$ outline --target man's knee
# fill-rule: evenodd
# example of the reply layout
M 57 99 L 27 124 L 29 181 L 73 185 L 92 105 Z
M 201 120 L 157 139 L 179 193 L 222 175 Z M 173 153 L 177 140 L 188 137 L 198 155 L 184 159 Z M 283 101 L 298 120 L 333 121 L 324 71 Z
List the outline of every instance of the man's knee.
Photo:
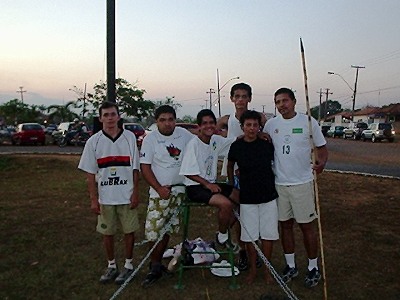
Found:
M 292 230 L 293 228 L 294 223 L 293 219 L 291 219 L 284 221 L 280 221 L 279 223 L 282 230 Z

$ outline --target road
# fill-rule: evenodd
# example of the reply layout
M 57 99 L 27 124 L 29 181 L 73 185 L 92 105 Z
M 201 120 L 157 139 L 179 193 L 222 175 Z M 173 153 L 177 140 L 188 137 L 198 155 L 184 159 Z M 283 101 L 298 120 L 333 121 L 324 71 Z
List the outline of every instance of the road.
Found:
M 329 154 L 329 158 L 326 169 L 331 170 L 349 171 L 398 177 L 400 178 L 400 142 L 391 143 L 385 142 L 376 143 L 348 140 L 328 138 L 327 143 Z M 69 146 L 62 148 L 53 145 L 43 146 L 22 146 L 0 145 L 0 154 L 11 153 L 63 153 L 80 154 L 83 148 L 79 147 Z

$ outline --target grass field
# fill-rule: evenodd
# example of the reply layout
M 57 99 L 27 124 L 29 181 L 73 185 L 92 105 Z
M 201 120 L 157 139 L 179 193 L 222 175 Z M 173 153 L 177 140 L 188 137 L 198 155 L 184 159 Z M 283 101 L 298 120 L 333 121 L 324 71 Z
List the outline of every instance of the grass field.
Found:
M 0 299 L 109 299 L 118 288 L 115 284 L 101 285 L 98 280 L 106 265 L 100 235 L 95 232 L 96 217 L 90 211 L 84 174 L 76 169 L 79 156 L 31 155 L 1 155 L 0 163 Z M 400 299 L 400 285 L 398 277 L 400 262 L 400 184 L 398 180 L 329 173 L 324 172 L 319 178 L 322 223 L 329 299 Z M 284 295 L 276 283 L 270 286 L 264 285 L 261 271 L 254 285 L 246 286 L 243 282 L 244 274 L 238 275 L 239 290 L 229 290 L 229 279 L 216 277 L 207 270 L 195 270 L 185 271 L 185 290 L 175 290 L 174 286 L 177 282 L 177 275 L 162 280 L 149 289 L 143 289 L 140 284 L 148 270 L 144 267 L 117 299 L 259 299 L 264 293 L 282 299 Z M 323 299 L 323 284 L 311 290 L 303 288 L 306 260 L 300 234 L 297 228 L 297 261 L 301 275 L 288 285 L 299 299 Z M 201 237 L 207 240 L 213 239 L 216 228 L 215 211 L 210 208 L 202 208 L 192 214 L 191 238 Z M 141 178 L 141 203 L 139 207 L 140 221 L 144 223 L 147 198 L 147 186 Z M 275 243 L 272 264 L 280 272 L 284 265 L 280 243 Z M 120 267 L 123 260 L 123 246 L 122 235 L 117 235 L 116 252 Z M 148 251 L 147 246 L 135 247 L 134 264 L 138 264 Z M 136 241 L 143 241 L 143 228 L 137 234 Z M 171 245 L 178 244 L 181 236 L 173 236 Z

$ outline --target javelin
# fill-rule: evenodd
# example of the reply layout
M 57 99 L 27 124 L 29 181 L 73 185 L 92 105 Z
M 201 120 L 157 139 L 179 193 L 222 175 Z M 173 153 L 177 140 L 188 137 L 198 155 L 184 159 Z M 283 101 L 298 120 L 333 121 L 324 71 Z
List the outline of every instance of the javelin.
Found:
M 327 300 L 327 287 L 325 267 L 323 242 L 322 235 L 322 229 L 320 217 L 320 209 L 318 189 L 317 180 L 317 174 L 315 170 L 313 171 L 314 177 L 314 187 L 315 201 L 317 212 L 318 218 L 317 216 L 318 224 L 321 253 L 321 259 L 323 275 L 324 287 L 324 299 Z M 301 56 L 302 60 L 305 91 L 306 103 L 308 118 L 309 131 L 310 137 L 311 151 L 311 155 L 313 166 L 316 161 L 314 149 L 311 120 L 311 112 L 310 108 L 308 92 L 307 75 L 305 59 L 304 49 L 301 37 L 300 40 Z

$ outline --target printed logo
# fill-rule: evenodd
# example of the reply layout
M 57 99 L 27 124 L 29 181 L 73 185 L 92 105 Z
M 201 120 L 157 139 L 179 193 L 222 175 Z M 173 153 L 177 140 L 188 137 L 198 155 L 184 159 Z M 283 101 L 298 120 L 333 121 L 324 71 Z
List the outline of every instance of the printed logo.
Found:
M 274 131 L 275 134 L 278 134 L 279 133 L 279 129 L 277 127 Z
M 216 150 L 217 144 L 216 146 L 216 141 L 214 141 L 212 145 L 213 150 Z
M 284 143 L 286 144 L 290 144 L 291 142 L 291 136 L 289 135 L 285 135 L 284 138 Z
M 145 153 L 140 152 L 139 157 L 145 157 Z
M 167 150 L 170 156 L 176 160 L 180 159 L 179 158 L 179 156 L 181 152 L 181 150 L 173 145 L 172 143 L 171 145 L 166 147 Z
M 104 186 L 121 185 L 126 185 L 128 184 L 128 180 L 124 179 L 120 179 L 120 177 L 109 177 L 108 180 L 105 180 L 100 182 L 100 186 Z
M 293 128 L 292 131 L 293 134 L 299 134 L 303 133 L 303 128 Z
M 112 176 L 116 176 L 117 172 L 117 168 L 115 167 L 111 167 L 110 170 L 110 175 Z

